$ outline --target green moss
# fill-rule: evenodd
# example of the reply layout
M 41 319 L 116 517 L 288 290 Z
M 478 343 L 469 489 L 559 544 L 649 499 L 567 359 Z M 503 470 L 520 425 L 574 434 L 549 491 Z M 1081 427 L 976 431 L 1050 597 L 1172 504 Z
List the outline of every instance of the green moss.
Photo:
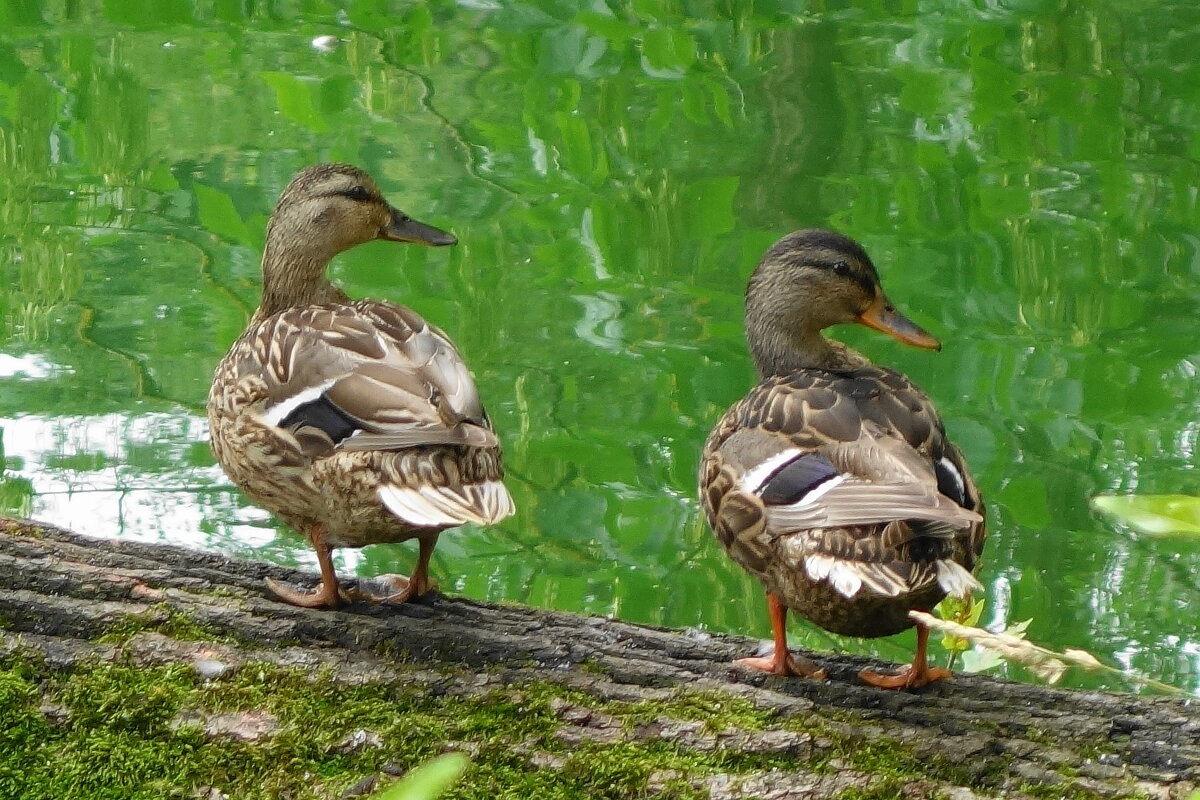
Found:
M 582 672 L 593 675 L 604 677 L 610 677 L 611 671 L 600 662 L 594 659 L 586 659 L 575 665 L 575 668 Z
M 870 774 L 899 779 L 914 775 L 921 775 L 937 781 L 961 786 L 973 784 L 978 780 L 969 770 L 939 755 L 918 755 L 912 748 L 893 740 L 857 741 L 853 746 L 845 748 L 848 759 L 858 770 Z
M 554 698 L 573 695 L 548 683 L 465 698 L 379 684 L 348 686 L 333 683 L 327 676 L 265 666 L 243 667 L 230 680 L 206 683 L 184 666 L 140 667 L 106 664 L 80 668 L 69 674 L 52 673 L 24 663 L 8 663 L 0 673 L 0 796 L 16 798 L 151 798 L 188 796 L 200 785 L 216 785 L 231 796 L 247 798 L 289 796 L 296 798 L 336 796 L 345 786 L 391 762 L 408 769 L 443 751 L 447 742 L 467 742 L 475 752 L 475 765 L 454 796 L 465 798 L 627 796 L 663 765 L 716 769 L 725 765 L 720 758 L 688 759 L 661 745 L 584 746 L 566 754 L 553 734 L 561 724 L 551 705 Z M 180 711 L 210 712 L 248 711 L 275 716 L 279 727 L 274 736 L 254 744 L 205 736 L 198 727 L 178 724 Z M 341 754 L 337 744 L 362 727 L 379 734 L 384 747 Z M 563 770 L 531 770 L 519 748 L 557 751 L 564 760 Z M 44 701 L 63 706 L 67 712 L 66 722 L 52 726 L 37 708 Z
M 165 603 L 158 603 L 139 613 L 124 616 L 108 626 L 98 640 L 103 643 L 124 644 L 137 634 L 148 631 L 157 632 L 177 640 L 196 641 L 234 642 L 234 637 L 224 636 L 210 625 L 198 621 L 181 611 Z
M 757 775 L 772 770 L 823 770 L 833 758 L 878 777 L 870 787 L 846 794 L 841 800 L 876 800 L 900 796 L 914 780 L 977 784 L 965 770 L 936 758 L 920 757 L 903 744 L 838 735 L 832 726 L 813 716 L 783 721 L 742 698 L 718 692 L 679 692 L 664 701 L 642 703 L 606 702 L 550 682 L 534 682 L 466 696 L 428 685 L 428 666 L 421 668 L 422 681 L 352 685 L 334 682 L 327 673 L 246 664 L 219 681 L 206 681 L 186 666 L 84 665 L 68 673 L 54 672 L 39 663 L 14 659 L 0 665 L 0 796 L 17 800 L 49 797 L 136 800 L 193 797 L 200 786 L 216 786 L 232 798 L 337 798 L 345 788 L 388 764 L 407 770 L 450 748 L 469 750 L 473 764 L 463 780 L 446 796 L 448 800 L 613 799 L 645 796 L 651 781 L 658 796 L 692 800 L 705 797 L 704 778 L 721 773 Z M 666 740 L 566 745 L 557 735 L 563 724 L 557 709 L 563 701 L 614 716 L 628 731 L 655 719 L 704 720 L 707 730 L 787 728 L 806 731 L 833 744 L 809 764 L 799 756 L 717 749 L 705 752 L 684 749 Z M 198 726 L 180 720 L 236 711 L 276 720 L 274 733 L 254 743 L 206 735 Z M 374 732 L 383 745 L 346 753 L 339 745 L 360 728 Z M 46 703 L 66 710 L 65 720 L 52 721 L 38 709 Z M 457 672 L 449 671 L 444 686 L 452 689 Z M 531 766 L 540 758 L 555 762 L 553 767 Z
M 904 792 L 904 783 L 894 778 L 884 778 L 875 781 L 866 787 L 857 787 L 846 790 L 836 795 L 836 800 L 905 800 L 910 796 Z
M 1049 800 L 1102 800 L 1102 796 L 1076 785 L 1065 783 L 1056 785 L 1023 783 L 1018 790 L 1027 796 Z M 1131 793 L 1123 796 L 1131 798 L 1145 797 L 1144 793 Z
M 1020 736 L 1026 740 L 1044 746 L 1055 746 L 1056 742 L 1055 738 L 1042 729 L 1035 726 L 1027 726 L 1021 731 Z
M 36 742 L 48 736 L 48 726 L 42 714 L 37 711 L 40 694 L 36 685 L 22 670 L 14 668 L 0 671 L 0 796 L 9 796 L 5 789 L 19 784 L 25 774 L 36 766 L 37 750 L 27 746 L 29 742 Z
M 766 730 L 776 715 L 772 712 L 762 710 L 746 699 L 720 691 L 691 691 L 681 690 L 671 699 L 650 704 L 643 703 L 614 702 L 604 705 L 603 710 L 624 720 L 629 727 L 650 722 L 660 717 L 667 717 L 682 720 L 696 720 L 704 722 L 707 731 L 716 732 L 732 728 L 755 731 Z
M 700 797 L 691 780 L 720 772 L 741 772 L 787 766 L 787 759 L 730 752 L 692 753 L 660 741 L 565 747 L 554 734 L 561 727 L 554 701 L 588 702 L 587 696 L 549 683 L 534 683 L 468 697 L 430 692 L 423 686 L 342 685 L 323 674 L 246 665 L 225 681 L 205 682 L 188 667 L 98 664 L 59 674 L 33 663 L 11 661 L 0 672 L 0 797 L 132 799 L 190 796 L 198 786 L 216 785 L 232 797 L 334 797 L 349 784 L 389 763 L 408 769 L 443 751 L 448 743 L 465 743 L 474 752 L 471 771 L 449 796 L 466 800 L 504 800 L 508 798 L 614 798 L 640 795 L 652 775 L 668 769 L 679 776 L 664 782 L 667 797 Z M 604 710 L 626 721 L 679 714 L 691 719 L 715 712 L 721 725 L 762 722 L 749 704 L 706 692 L 692 697 L 683 694 L 648 711 L 632 704 L 609 704 Z M 274 716 L 279 728 L 273 735 L 254 744 L 207 736 L 198 727 L 179 723 L 181 712 L 237 712 Z M 339 752 L 338 744 L 354 731 L 365 728 L 378 734 L 384 746 L 351 753 Z M 529 755 L 537 750 L 561 761 L 561 769 L 530 768 Z M 66 722 L 52 725 L 38 709 L 43 701 L 66 709 Z
M 0 534 L 37 539 L 46 539 L 46 530 L 40 525 L 21 519 L 0 515 Z
M 853 789 L 843 800 L 866 800 L 878 797 L 893 797 L 908 780 L 920 779 L 960 786 L 986 787 L 998 784 L 1007 767 L 1008 758 L 992 757 L 987 761 L 991 767 L 982 774 L 978 764 L 968 767 L 938 754 L 923 751 L 897 740 L 845 734 L 846 727 L 837 727 L 832 723 L 841 722 L 855 728 L 861 722 L 851 715 L 823 709 L 821 716 L 799 716 L 784 721 L 783 727 L 791 730 L 802 731 L 831 744 L 828 759 L 850 764 L 856 770 L 882 779 L 866 789 Z M 818 772 L 827 765 L 819 763 L 811 766 Z

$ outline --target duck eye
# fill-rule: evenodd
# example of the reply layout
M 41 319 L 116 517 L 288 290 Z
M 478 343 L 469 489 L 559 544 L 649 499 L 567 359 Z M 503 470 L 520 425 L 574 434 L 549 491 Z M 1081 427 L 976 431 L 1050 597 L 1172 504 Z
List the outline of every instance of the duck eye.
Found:
M 361 185 L 357 185 L 340 193 L 343 196 L 358 202 L 363 202 L 371 199 L 371 195 L 365 187 Z
M 848 263 L 845 261 L 838 261 L 833 264 L 833 271 L 839 275 L 845 275 L 849 274 L 850 270 Z

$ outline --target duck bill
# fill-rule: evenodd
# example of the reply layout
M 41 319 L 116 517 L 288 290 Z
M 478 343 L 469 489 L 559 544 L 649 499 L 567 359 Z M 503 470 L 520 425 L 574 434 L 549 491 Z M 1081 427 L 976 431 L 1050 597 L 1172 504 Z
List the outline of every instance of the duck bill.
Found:
M 940 350 L 941 346 L 939 341 L 919 326 L 898 312 L 883 294 L 879 294 L 871 305 L 857 317 L 857 321 L 866 326 L 882 332 L 905 344 L 925 349 Z
M 456 244 L 458 240 L 453 234 L 416 220 L 393 208 L 388 223 L 380 230 L 380 238 L 391 241 L 420 244 L 431 246 L 446 246 Z

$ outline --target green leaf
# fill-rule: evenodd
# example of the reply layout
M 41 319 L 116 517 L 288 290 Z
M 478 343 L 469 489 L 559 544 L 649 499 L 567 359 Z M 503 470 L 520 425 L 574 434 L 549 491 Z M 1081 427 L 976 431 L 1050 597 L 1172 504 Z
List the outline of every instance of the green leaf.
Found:
M 320 92 L 320 84 L 310 80 L 303 80 L 285 72 L 267 71 L 259 74 L 265 82 L 274 90 L 279 110 L 284 116 L 316 132 L 326 132 L 329 127 L 328 122 L 318 109 L 318 104 L 314 99 L 314 92 Z
M 614 44 L 620 45 L 636 37 L 640 31 L 638 27 L 608 14 L 601 14 L 589 11 L 581 11 L 575 18 L 575 22 L 584 27 L 591 33 L 602 37 Z
M 733 123 L 729 93 L 727 86 L 721 80 L 709 80 L 706 85 L 711 94 L 713 112 L 720 121 L 727 127 L 732 127 Z
M 986 600 L 976 600 L 971 596 L 960 598 L 952 596 L 947 596 L 936 606 L 936 611 L 941 618 L 956 622 L 964 626 L 977 627 L 985 606 Z M 944 633 L 941 639 L 941 646 L 951 653 L 968 651 L 971 642 L 963 638 Z
M 376 800 L 433 800 L 441 795 L 459 779 L 469 764 L 469 758 L 461 753 L 447 753 L 413 770 L 397 783 L 378 794 Z
M 1032 618 L 1015 622 L 1010 624 L 1005 628 L 1004 633 L 1015 636 L 1022 639 L 1026 638 L 1027 630 L 1032 621 Z
M 1187 495 L 1158 495 L 1128 496 L 1100 495 L 1092 499 L 1092 508 L 1110 515 L 1139 533 L 1154 535 L 1181 533 L 1200 534 L 1200 497 Z
M 197 202 L 199 221 L 204 228 L 221 237 L 243 244 L 250 244 L 250 232 L 236 209 L 231 198 L 219 189 L 196 183 L 193 187 Z
M 699 126 L 707 125 L 709 121 L 708 114 L 708 97 L 704 94 L 702 86 L 695 81 L 681 84 L 682 96 L 682 109 L 686 118 L 690 121 Z
M 696 59 L 695 44 L 691 37 L 684 31 L 664 27 L 648 30 L 644 35 L 642 44 L 643 68 L 651 77 L 674 79 L 681 78 Z
M 968 673 L 976 673 L 995 668 L 1003 663 L 1003 658 L 994 650 L 973 650 L 963 654 L 961 667 L 962 671 Z

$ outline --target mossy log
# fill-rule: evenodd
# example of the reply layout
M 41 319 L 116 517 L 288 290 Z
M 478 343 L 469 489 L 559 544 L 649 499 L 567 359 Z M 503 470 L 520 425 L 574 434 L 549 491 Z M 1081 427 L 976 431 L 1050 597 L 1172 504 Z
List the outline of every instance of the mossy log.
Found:
M 455 796 L 501 798 L 539 789 L 540 796 L 749 798 L 884 797 L 1188 797 L 1200 782 L 1200 705 L 1185 699 L 1060 690 L 965 674 L 912 693 L 867 688 L 855 679 L 869 659 L 813 653 L 830 675 L 826 681 L 753 675 L 731 666 L 731 660 L 756 650 L 754 639 L 668 630 L 609 619 L 438 596 L 401 606 L 354 605 L 335 611 L 302 610 L 279 603 L 265 594 L 264 577 L 312 586 L 315 575 L 171 546 L 90 539 L 41 523 L 0 520 L 0 621 L 5 665 L 21 664 L 47 687 L 105 664 L 144 670 L 181 665 L 198 693 L 240 674 L 303 674 L 332 685 L 389 687 L 392 697 L 419 697 L 425 715 L 436 713 L 432 703 L 478 701 L 471 711 L 506 705 L 518 714 L 511 730 L 454 728 L 454 740 L 421 742 L 425 750 L 463 749 L 477 762 Z M 343 756 L 321 778 L 278 796 L 365 796 L 387 773 L 387 752 L 357 762 L 344 753 L 393 748 L 385 722 L 366 729 L 321 731 L 319 718 L 292 735 L 327 742 Z M 206 711 L 199 693 L 197 707 L 176 711 L 171 726 L 196 725 L 215 741 L 268 742 L 297 719 L 254 708 L 230 709 L 228 698 Z M 72 708 L 47 690 L 35 705 L 50 727 L 70 725 Z M 252 791 L 223 795 L 216 778 L 204 786 L 198 765 L 183 796 L 258 796 Z M 549 721 L 545 728 L 530 727 L 535 716 Z M 236 788 L 237 775 L 222 774 Z

